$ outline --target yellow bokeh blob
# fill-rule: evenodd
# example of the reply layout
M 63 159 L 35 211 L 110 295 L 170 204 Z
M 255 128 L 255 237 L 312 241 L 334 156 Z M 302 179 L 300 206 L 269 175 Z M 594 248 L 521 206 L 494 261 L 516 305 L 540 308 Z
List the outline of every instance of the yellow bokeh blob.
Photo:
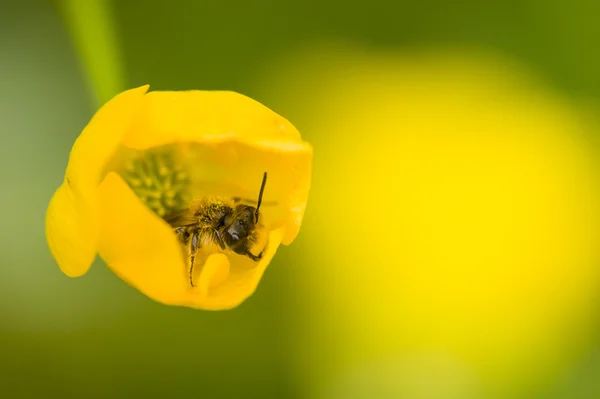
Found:
M 562 375 L 586 345 L 600 291 L 599 209 L 598 170 L 591 142 L 576 108 L 553 93 L 515 65 L 493 55 L 447 51 L 403 55 L 361 53 L 347 48 L 313 48 L 292 58 L 273 74 L 274 86 L 296 94 L 288 107 L 320 149 L 314 165 L 319 172 L 312 182 L 312 203 L 304 226 L 309 236 L 296 251 L 313 253 L 320 266 L 301 268 L 300 287 L 310 302 L 305 308 L 305 327 L 298 339 L 313 350 L 298 352 L 317 391 L 324 392 L 367 363 L 397 361 L 410 368 L 403 359 L 432 355 L 448 356 L 468 373 L 474 392 L 511 395 L 520 390 L 534 389 Z M 298 105 L 298 99 L 308 98 L 317 86 L 320 94 L 308 105 Z M 304 82 L 302 87 L 287 87 L 284 82 Z

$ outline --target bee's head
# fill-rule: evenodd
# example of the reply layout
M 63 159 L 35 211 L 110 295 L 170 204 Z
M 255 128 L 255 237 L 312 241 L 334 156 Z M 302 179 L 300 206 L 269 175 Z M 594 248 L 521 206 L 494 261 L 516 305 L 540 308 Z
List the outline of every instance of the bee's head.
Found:
M 226 227 L 226 233 L 229 237 L 231 242 L 238 242 L 245 239 L 255 229 L 259 216 L 259 211 L 266 182 L 267 174 L 265 171 L 263 177 L 256 208 L 248 205 L 237 205 L 226 219 L 225 223 Z
M 257 223 L 256 216 L 256 208 L 246 205 L 237 205 L 233 210 L 226 218 L 225 222 L 226 228 L 225 232 L 229 239 L 229 241 L 233 243 L 244 240 L 255 228 Z

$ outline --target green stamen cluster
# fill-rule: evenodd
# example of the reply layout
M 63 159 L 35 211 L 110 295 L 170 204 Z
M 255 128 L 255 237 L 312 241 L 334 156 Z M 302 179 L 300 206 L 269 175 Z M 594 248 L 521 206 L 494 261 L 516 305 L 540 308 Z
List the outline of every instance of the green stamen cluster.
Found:
M 187 189 L 189 182 L 189 176 L 175 160 L 173 152 L 165 151 L 148 150 L 127 162 L 123 175 L 124 179 L 139 198 L 154 212 L 161 217 L 186 207 L 188 202 Z

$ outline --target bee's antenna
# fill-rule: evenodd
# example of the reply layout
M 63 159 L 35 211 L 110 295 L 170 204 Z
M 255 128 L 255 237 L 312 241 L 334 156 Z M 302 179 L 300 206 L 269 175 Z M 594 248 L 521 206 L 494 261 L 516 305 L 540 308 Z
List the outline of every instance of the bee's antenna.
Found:
M 263 193 L 264 191 L 267 179 L 267 172 L 264 172 L 263 178 L 260 191 L 259 194 L 257 205 L 255 213 L 255 220 L 258 220 L 259 213 L 259 209 L 261 205 Z

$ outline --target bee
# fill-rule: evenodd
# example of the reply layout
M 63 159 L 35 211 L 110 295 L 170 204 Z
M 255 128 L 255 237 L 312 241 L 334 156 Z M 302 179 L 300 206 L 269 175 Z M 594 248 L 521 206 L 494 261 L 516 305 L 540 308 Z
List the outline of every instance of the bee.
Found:
M 194 263 L 199 249 L 203 248 L 209 251 L 232 251 L 237 254 L 245 256 L 256 262 L 262 258 L 263 251 L 255 255 L 251 250 L 254 244 L 258 241 L 259 231 L 262 226 L 259 222 L 259 212 L 268 175 L 265 171 L 263 178 L 256 207 L 250 205 L 242 204 L 242 199 L 238 197 L 229 198 L 217 197 L 206 197 L 193 202 L 189 208 L 168 215 L 165 220 L 174 230 L 182 244 L 187 247 L 190 286 L 194 287 L 193 278 Z

